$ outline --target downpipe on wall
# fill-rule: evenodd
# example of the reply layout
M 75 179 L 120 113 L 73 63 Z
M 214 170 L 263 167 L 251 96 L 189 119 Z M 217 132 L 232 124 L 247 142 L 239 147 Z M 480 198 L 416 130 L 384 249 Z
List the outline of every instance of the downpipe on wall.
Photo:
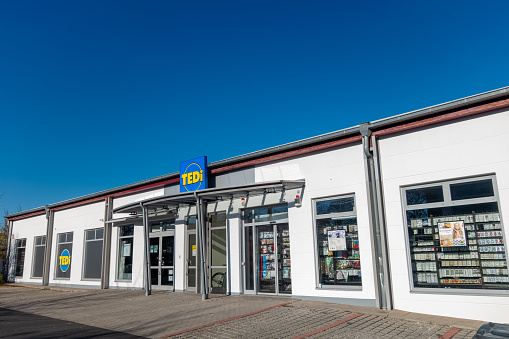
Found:
M 381 219 L 377 192 L 375 166 L 373 155 L 370 150 L 370 141 L 371 131 L 369 128 L 369 123 L 364 123 L 360 125 L 360 132 L 362 136 L 363 148 L 367 163 L 368 187 L 368 195 L 371 212 L 371 220 L 374 244 L 375 262 L 375 271 L 377 295 L 377 307 L 384 309 L 391 309 L 391 303 L 388 303 L 388 286 L 386 286 L 387 277 L 384 274 L 385 270 L 384 266 L 389 264 L 388 263 L 384 256 L 383 249 L 384 245 L 382 239 L 382 233 L 380 221 Z

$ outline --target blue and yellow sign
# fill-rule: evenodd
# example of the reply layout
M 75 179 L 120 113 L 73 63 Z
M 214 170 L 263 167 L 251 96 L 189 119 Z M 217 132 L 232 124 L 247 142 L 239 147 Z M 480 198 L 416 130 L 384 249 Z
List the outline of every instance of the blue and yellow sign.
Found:
M 180 164 L 180 192 L 190 192 L 199 190 L 204 189 L 208 187 L 208 185 L 207 156 L 201 157 L 182 162 Z
M 66 272 L 69 269 L 71 261 L 71 257 L 70 252 L 66 249 L 64 249 L 59 257 L 59 265 L 62 272 Z

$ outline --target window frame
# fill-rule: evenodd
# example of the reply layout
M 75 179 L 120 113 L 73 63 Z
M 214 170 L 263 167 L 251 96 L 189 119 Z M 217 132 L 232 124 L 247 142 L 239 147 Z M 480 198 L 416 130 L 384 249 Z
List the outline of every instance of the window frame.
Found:
M 119 267 L 120 263 L 121 245 L 120 247 L 121 241 L 122 239 L 131 238 L 132 240 L 131 252 L 131 256 L 134 260 L 133 250 L 134 251 L 134 232 L 137 225 L 132 223 L 128 223 L 130 224 L 121 224 L 123 225 L 117 227 L 117 247 L 115 275 L 115 282 L 132 282 L 132 272 L 131 274 L 131 278 L 129 279 L 123 279 L 119 277 L 120 272 Z M 125 236 L 121 236 L 121 229 L 124 227 L 129 227 L 127 226 L 132 226 L 133 230 L 133 234 L 131 235 Z
M 54 279 L 57 280 L 70 280 L 71 278 L 71 272 L 69 272 L 69 277 L 58 277 L 57 274 L 60 265 L 58 263 L 58 259 L 61 253 L 59 249 L 59 245 L 64 244 L 71 244 L 71 254 L 70 252 L 71 257 L 68 272 L 72 267 L 72 261 L 74 256 L 73 251 L 74 235 L 74 231 L 69 231 L 71 232 L 67 232 L 57 233 L 56 236 L 55 257 L 56 261 L 54 273 Z M 59 237 L 62 233 L 66 235 L 66 241 L 64 242 L 59 242 Z M 70 242 L 67 241 L 67 236 L 68 234 L 72 234 L 72 241 Z
M 34 241 L 32 257 L 32 261 L 31 278 L 36 279 L 42 279 L 44 275 L 44 274 L 45 254 L 47 241 L 46 235 L 42 235 L 40 236 L 36 236 L 34 237 Z M 44 247 L 43 260 L 42 264 L 43 266 L 43 271 L 41 276 L 35 276 L 34 273 L 35 265 L 36 251 L 36 247 Z M 44 240 L 44 245 L 37 245 L 37 241 L 36 240 L 37 238 L 41 238 L 41 242 L 43 238 Z
M 103 236 L 100 240 L 102 241 L 101 252 L 101 277 L 102 275 L 103 254 L 104 250 L 104 227 L 97 227 L 99 228 L 86 229 L 84 230 L 83 245 L 82 263 L 81 276 L 81 280 L 84 281 L 100 281 L 102 277 L 96 278 L 86 278 L 85 275 L 85 261 L 87 257 L 86 254 L 87 242 L 89 242 L 100 241 L 96 238 L 92 240 L 87 240 L 87 231 L 94 231 L 94 236 L 95 238 L 97 233 L 97 230 L 102 230 L 103 232 Z
M 15 278 L 23 278 L 25 272 L 24 268 L 25 264 L 26 250 L 26 238 L 18 238 L 20 239 L 16 239 L 16 261 L 15 274 Z M 18 269 L 19 251 L 20 249 L 24 249 L 23 256 L 23 264 L 21 267 L 21 273 L 22 274 L 18 275 Z M 19 241 L 19 246 L 18 244 Z
M 361 275 L 361 285 L 324 285 L 320 283 L 320 277 L 318 245 L 317 226 L 317 220 L 331 218 L 331 216 L 341 218 L 354 218 L 358 221 L 357 214 L 357 209 L 356 205 L 357 201 L 355 193 L 346 193 L 344 194 L 337 194 L 324 197 L 312 198 L 312 214 L 313 220 L 312 224 L 313 242 L 314 255 L 315 273 L 315 290 L 327 290 L 350 291 L 362 291 L 363 289 L 362 265 L 360 265 Z M 354 197 L 353 211 L 317 215 L 317 210 L 316 203 L 320 201 L 349 198 Z M 360 238 L 359 241 L 359 254 L 360 252 Z M 359 235 L 359 231 L 357 228 L 357 235 Z M 360 255 L 359 257 L 359 262 L 361 262 Z
M 404 230 L 406 257 L 409 288 L 410 293 L 431 294 L 465 295 L 498 296 L 507 296 L 509 290 L 499 289 L 482 289 L 450 288 L 416 287 L 413 276 L 410 240 L 410 237 L 407 222 L 407 211 L 436 208 L 479 204 L 486 203 L 496 203 L 500 214 L 500 222 L 506 257 L 506 262 L 509 269 L 509 263 L 507 241 L 505 234 L 505 229 L 500 206 L 499 193 L 496 177 L 494 173 L 441 180 L 411 185 L 404 185 L 400 186 L 400 194 L 402 206 L 402 223 Z M 480 181 L 488 179 L 492 180 L 494 195 L 490 197 L 473 198 L 469 199 L 451 200 L 450 184 L 454 184 Z M 411 205 L 407 205 L 406 196 L 406 191 L 412 189 L 439 186 L 440 184 L 443 188 L 444 201 L 437 203 L 431 203 Z

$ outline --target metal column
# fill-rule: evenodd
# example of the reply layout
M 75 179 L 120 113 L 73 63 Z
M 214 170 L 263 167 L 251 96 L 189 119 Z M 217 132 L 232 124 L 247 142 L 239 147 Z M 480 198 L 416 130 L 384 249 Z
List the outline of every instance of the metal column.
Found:
M 103 238 L 102 268 L 101 275 L 101 289 L 108 289 L 109 287 L 110 264 L 111 252 L 112 224 L 107 223 L 112 217 L 112 199 L 113 198 L 109 197 L 105 199 L 104 227 Z
M 54 211 L 51 211 L 47 206 L 46 209 L 47 228 L 46 233 L 46 241 L 44 257 L 43 275 L 42 286 L 49 286 L 49 275 L 51 259 L 52 239 L 53 233 L 54 215 Z
M 144 242 L 144 258 L 145 262 L 144 266 L 145 286 L 145 295 L 147 296 L 151 294 L 151 283 L 150 276 L 149 247 L 148 243 L 149 243 L 148 217 L 148 212 L 147 208 L 140 202 L 141 209 L 142 207 L 143 219 Z
M 196 199 L 197 224 L 198 232 L 201 266 L 201 288 L 202 300 L 206 300 L 208 297 L 208 291 L 206 281 L 206 273 L 207 275 L 206 266 L 206 260 L 204 248 L 203 225 L 203 220 L 201 206 L 201 200 L 196 192 L 193 193 Z

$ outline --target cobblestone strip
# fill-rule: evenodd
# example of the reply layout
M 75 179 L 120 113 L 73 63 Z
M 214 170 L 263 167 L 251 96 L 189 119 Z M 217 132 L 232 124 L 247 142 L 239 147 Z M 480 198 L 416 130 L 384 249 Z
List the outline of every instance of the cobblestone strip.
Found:
M 451 331 L 451 327 L 443 325 L 438 325 L 425 322 L 407 321 L 399 319 L 395 319 L 374 315 L 363 315 L 312 336 L 313 339 L 346 338 L 358 339 L 379 338 L 429 338 L 438 339 Z M 472 331 L 466 330 L 462 330 L 463 334 L 459 337 L 453 338 L 471 338 L 473 335 Z M 471 333 L 470 337 L 466 336 Z
M 212 323 L 184 330 L 170 334 L 166 335 L 160 338 L 167 338 L 196 330 L 212 326 L 226 322 L 235 320 L 250 316 L 259 313 L 273 309 L 277 307 L 279 307 L 290 304 L 291 303 L 285 303 L 281 304 L 270 307 L 257 311 L 242 315 L 222 320 Z
M 302 339 L 319 333 L 327 330 L 344 323 L 362 315 L 361 313 L 358 313 L 343 319 L 339 321 L 326 326 L 313 331 L 293 338 L 294 339 Z
M 294 307 L 290 304 L 283 307 L 273 309 L 236 320 L 222 323 L 217 325 L 188 332 L 175 336 L 175 338 L 200 338 L 233 339 L 271 338 L 290 339 L 296 337 L 304 333 L 308 333 L 345 318 L 354 314 L 348 311 L 337 311 L 333 312 L 322 308 L 308 308 Z

